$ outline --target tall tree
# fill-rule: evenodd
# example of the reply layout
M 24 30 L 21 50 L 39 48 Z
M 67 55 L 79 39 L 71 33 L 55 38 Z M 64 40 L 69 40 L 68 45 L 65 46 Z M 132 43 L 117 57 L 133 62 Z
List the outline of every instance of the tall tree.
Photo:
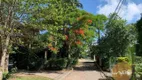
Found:
M 21 27 L 25 26 L 25 24 L 29 22 L 30 24 L 32 18 L 31 17 L 35 14 L 37 14 L 41 8 L 42 7 L 44 6 L 39 6 L 45 2 L 46 0 L 41 1 L 39 0 L 35 2 L 34 0 L 10 0 L 12 1 L 6 0 L 0 0 L 0 27 L 2 28 L 0 28 L 1 50 L 2 54 L 1 52 L 1 71 L 4 72 L 8 72 L 8 63 L 9 55 L 12 44 L 12 42 L 15 42 L 11 40 L 16 37 L 20 37 L 23 35 L 20 32 Z
M 105 34 L 100 40 L 100 44 L 98 44 L 97 48 L 99 48 L 99 51 L 98 49 L 97 56 L 98 54 L 100 58 L 105 59 L 101 61 L 106 62 L 101 66 L 105 65 L 106 68 L 110 67 L 109 66 L 109 61 L 111 57 L 119 57 L 126 56 L 127 50 L 130 42 L 129 37 L 129 33 L 128 33 L 126 21 L 122 19 L 117 15 L 115 13 L 116 17 L 116 18 L 110 22 L 106 24 L 105 29 Z M 108 61 L 103 61 L 106 60 Z M 110 17 L 109 19 L 111 19 Z
M 136 53 L 138 56 L 142 56 L 142 16 L 141 18 L 138 22 L 137 20 L 136 26 L 137 34 L 137 40 Z
M 128 40 L 129 36 L 127 32 L 126 25 L 127 27 L 126 22 L 127 21 L 122 20 L 116 13 L 116 17 L 115 19 L 110 22 L 112 23 L 108 23 L 108 25 L 106 27 L 106 32 L 105 37 L 102 38 L 102 43 L 105 42 L 107 43 L 103 45 L 105 46 L 109 46 L 105 48 L 107 49 L 108 47 L 108 51 L 103 50 L 105 51 L 104 53 L 108 52 L 108 56 L 109 54 L 117 57 L 120 56 L 125 56 L 126 50 L 128 45 L 129 39 Z

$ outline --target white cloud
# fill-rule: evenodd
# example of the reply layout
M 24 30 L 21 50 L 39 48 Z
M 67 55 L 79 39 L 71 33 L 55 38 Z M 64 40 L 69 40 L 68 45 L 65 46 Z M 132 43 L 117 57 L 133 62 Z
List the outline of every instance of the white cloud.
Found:
M 120 10 L 119 16 L 121 16 L 124 20 L 125 18 L 128 22 L 132 22 L 138 20 L 140 17 L 140 13 L 142 13 L 142 3 L 138 4 L 137 4 L 133 2 L 128 2 L 128 4 L 123 5 Z M 115 10 L 115 9 L 117 6 L 119 2 L 119 0 L 105 0 L 106 4 L 102 5 L 104 6 L 100 5 L 98 7 L 99 11 L 98 9 L 97 13 L 106 15 L 107 17 L 111 12 L 112 14 Z

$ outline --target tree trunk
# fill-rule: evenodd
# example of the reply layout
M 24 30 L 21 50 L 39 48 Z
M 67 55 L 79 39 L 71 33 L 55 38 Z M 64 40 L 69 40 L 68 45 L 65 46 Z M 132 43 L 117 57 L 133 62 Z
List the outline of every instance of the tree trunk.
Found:
M 45 53 L 44 58 L 46 62 L 47 59 L 47 51 L 45 51 Z
M 8 67 L 8 65 L 7 66 L 5 65 L 6 58 L 9 58 L 9 57 L 7 57 L 7 50 L 8 50 L 9 41 L 10 41 L 10 36 L 7 36 L 6 40 L 5 40 L 5 44 L 2 51 L 2 58 L 1 58 L 1 68 L 2 68 L 2 72 L 5 72 L 5 67 Z M 8 62 L 7 63 L 8 64 Z M 8 60 L 7 60 L 8 61 Z
M 66 69 L 71 69 L 71 52 L 70 54 L 71 50 L 70 51 L 71 48 L 69 44 L 68 48 L 68 52 L 67 50 L 68 54 L 67 57 L 68 61 L 66 67 Z
M 0 80 L 2 80 L 3 76 L 2 78 L 3 75 L 1 70 L 0 73 Z
M 4 71 L 7 73 L 8 73 L 8 69 L 9 61 L 9 54 L 6 55 L 5 63 L 5 67 Z

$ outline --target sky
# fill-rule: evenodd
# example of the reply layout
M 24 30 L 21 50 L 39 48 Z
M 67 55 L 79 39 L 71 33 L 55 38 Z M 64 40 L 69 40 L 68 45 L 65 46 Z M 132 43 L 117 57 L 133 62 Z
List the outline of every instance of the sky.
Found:
M 103 14 L 107 16 L 111 13 L 113 13 L 119 2 L 119 0 L 80 0 L 80 1 L 83 5 L 83 10 L 87 10 L 85 11 L 92 13 L 96 15 L 97 14 Z M 142 12 L 142 0 L 126 0 L 126 1 L 122 6 L 118 15 L 124 19 L 127 20 L 128 23 L 134 23 L 138 20 L 140 19 L 141 15 L 140 15 Z

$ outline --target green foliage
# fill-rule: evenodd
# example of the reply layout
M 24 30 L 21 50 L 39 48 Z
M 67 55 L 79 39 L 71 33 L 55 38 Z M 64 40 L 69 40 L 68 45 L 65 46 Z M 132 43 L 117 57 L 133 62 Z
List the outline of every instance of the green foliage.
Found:
M 28 75 L 26 76 L 12 76 L 7 80 L 52 80 L 52 79 L 45 77 L 33 75 Z
M 138 56 L 142 56 L 142 17 L 139 21 L 138 20 L 136 24 L 137 36 L 138 34 L 137 38 L 137 42 L 138 44 L 136 46 L 136 53 Z
M 121 18 L 116 14 L 112 14 L 111 16 L 110 14 L 109 21 L 111 22 L 106 23 L 106 25 L 104 29 L 105 33 L 104 32 L 104 36 L 101 37 L 99 41 L 98 45 L 93 45 L 91 48 L 91 52 L 92 56 L 94 54 L 98 56 L 102 59 L 102 63 L 106 65 L 103 66 L 112 66 L 117 62 L 116 57 L 121 57 L 125 57 L 132 58 L 131 55 L 134 54 L 134 47 L 136 43 L 136 33 L 135 26 L 133 24 L 129 25 L 126 24 L 126 21 Z M 116 15 L 115 19 L 111 20 L 112 16 Z M 129 59 L 129 63 L 133 60 Z M 120 59 L 119 61 L 124 61 L 123 60 L 123 58 L 122 59 L 122 60 Z
M 126 22 L 123 20 L 118 18 L 118 19 L 113 20 L 107 29 L 105 36 L 101 38 L 99 46 L 100 51 L 101 49 L 100 55 L 101 53 L 104 57 L 106 56 L 110 57 L 111 56 L 116 57 L 125 56 L 127 51 L 127 48 L 129 44 L 129 35 L 126 29 Z
M 41 37 L 42 39 L 41 38 L 41 43 L 45 49 L 46 48 L 48 47 L 46 46 L 50 44 L 52 46 L 49 49 L 54 53 L 58 53 L 60 48 L 61 48 L 64 42 L 63 42 L 65 38 L 64 36 L 65 34 L 64 29 L 69 27 L 73 22 L 75 20 L 74 16 L 75 17 L 77 13 L 77 6 L 80 4 L 79 1 L 74 1 L 58 0 L 59 1 L 53 0 L 47 0 L 47 4 L 45 1 L 44 4 L 40 3 L 43 5 L 45 5 L 44 7 L 40 9 L 40 13 L 35 15 L 32 17 L 31 17 L 33 20 L 29 22 L 34 22 L 30 25 L 35 26 L 36 26 L 41 30 L 45 30 L 48 32 L 45 34 L 43 34 L 47 36 L 45 37 L 46 36 Z M 52 39 L 49 38 L 52 37 Z
M 45 69 L 60 70 L 61 70 L 67 67 L 68 64 L 69 66 L 70 67 L 71 67 L 77 64 L 78 63 L 78 59 L 71 58 L 71 59 L 64 58 L 60 58 L 56 59 L 54 58 L 50 58 L 52 59 L 47 60 L 44 66 Z
M 3 75 L 3 80 L 7 80 L 10 76 L 10 74 L 6 72 L 4 72 Z
M 41 67 L 42 66 L 44 65 L 44 59 L 43 59 L 37 58 L 39 59 L 34 59 L 30 61 L 29 61 L 27 66 L 28 70 L 39 70 Z
M 79 54 L 81 58 L 82 55 L 88 55 L 90 54 L 86 54 L 88 52 L 85 50 L 89 50 L 89 46 L 91 45 L 94 40 L 94 37 L 96 37 L 96 29 L 99 28 L 100 28 L 101 31 L 103 29 L 100 27 L 103 27 L 106 20 L 107 19 L 106 16 L 102 15 L 95 15 L 88 13 L 85 11 L 79 11 L 79 13 L 77 17 L 76 16 L 76 21 L 73 22 L 75 23 L 71 26 L 71 30 L 69 36 L 69 40 L 67 42 L 71 44 L 70 47 L 71 45 L 71 50 L 70 50 L 71 52 L 69 53 L 73 53 L 71 55 L 77 54 L 78 53 L 77 57 Z M 78 29 L 82 29 L 83 32 L 84 30 L 84 34 L 78 35 L 77 33 L 76 35 L 76 30 L 80 30 Z M 79 41 L 81 43 L 76 45 L 75 44 L 74 45 L 75 41 Z M 100 26 L 94 25 L 96 24 L 100 24 Z M 75 57 L 77 56 L 73 56 L 71 57 Z M 83 54 L 81 53 L 85 53 L 85 54 Z M 76 49 L 73 48 L 78 48 Z
M 0 13 L 0 20 L 1 18 L 0 23 L 1 27 L 0 32 L 0 50 L 2 54 L 1 59 L 0 57 L 1 61 L 1 64 L 3 69 L 1 70 L 4 72 L 6 71 L 7 72 L 8 65 L 5 64 L 8 64 L 8 59 L 7 59 L 9 55 L 9 53 L 13 52 L 12 51 L 12 48 L 14 43 L 16 44 L 20 43 L 20 39 L 22 35 L 21 31 L 23 27 L 24 27 L 26 22 L 23 20 L 27 20 L 31 18 L 28 17 L 30 16 L 28 15 L 33 16 L 35 12 L 36 14 L 35 7 L 39 6 L 37 4 L 38 1 L 36 2 L 32 0 L 28 1 L 30 0 L 0 0 L 0 8 L 1 6 Z M 32 8 L 32 10 L 28 10 L 30 9 Z M 34 13 L 31 11 L 35 11 Z M 30 5 L 34 4 L 33 5 L 33 6 Z M 28 5 L 28 9 L 27 7 Z M 5 55 L 7 56 L 4 56 Z
M 117 62 L 129 62 L 129 61 L 128 57 L 118 57 L 117 60 Z
M 101 49 L 102 54 L 105 56 L 115 56 L 113 57 L 125 56 L 126 54 L 126 50 L 129 44 L 128 35 L 125 29 L 123 28 L 117 28 L 119 27 L 115 28 L 111 31 L 109 31 L 106 35 L 106 36 L 101 39 L 99 49 Z
M 140 79 L 142 79 L 142 62 L 141 64 L 142 60 L 141 57 L 137 57 L 139 56 L 142 56 L 141 52 L 142 54 L 142 16 L 141 19 L 137 21 L 136 26 L 135 24 L 136 29 L 135 29 L 137 33 L 136 34 L 137 41 L 136 42 L 135 41 L 136 45 L 135 47 L 136 57 L 134 57 L 134 52 L 132 56 L 133 61 L 133 65 L 134 63 L 135 65 L 136 72 L 134 72 L 135 74 L 140 76 Z
M 9 28 L 12 26 L 7 26 L 7 28 L 4 27 L 4 20 L 1 21 L 0 24 L 2 27 L 1 29 L 5 32 L 9 34 L 14 31 L 15 32 L 11 34 L 20 34 L 20 36 L 15 38 L 14 39 L 12 35 L 11 37 L 11 44 L 7 45 L 10 47 L 9 52 L 13 50 L 16 50 L 12 52 L 14 53 L 20 53 L 19 58 L 21 58 L 17 64 L 20 67 L 24 67 L 30 70 L 33 69 L 39 69 L 44 62 L 45 61 L 34 54 L 39 52 L 45 50 L 43 49 L 47 49 L 51 51 L 51 53 L 56 53 L 54 57 L 55 58 L 51 57 L 51 59 L 47 61 L 46 66 L 47 68 L 51 67 L 52 68 L 62 69 L 68 66 L 70 67 L 74 66 L 77 62 L 77 60 L 80 56 L 84 55 L 88 55 L 86 50 L 89 50 L 90 45 L 92 45 L 94 38 L 98 37 L 98 45 L 93 45 L 90 50 L 92 55 L 95 54 L 99 55 L 103 58 L 108 65 L 109 61 L 109 58 L 113 56 L 113 57 L 126 56 L 127 52 L 131 52 L 132 48 L 131 46 L 130 48 L 130 43 L 132 39 L 136 35 L 132 35 L 133 31 L 133 25 L 127 25 L 125 20 L 122 20 L 118 15 L 114 14 L 108 19 L 111 19 L 114 15 L 118 16 L 116 18 L 106 25 L 107 17 L 103 15 L 94 15 L 82 10 L 78 9 L 78 7 L 82 7 L 82 6 L 79 2 L 79 0 L 36 0 L 38 1 L 32 0 L 15 0 L 15 4 L 14 1 L 2 0 L 3 7 L 7 6 L 6 8 L 2 8 L 2 13 L 0 13 L 0 18 L 5 19 L 5 17 L 9 15 L 8 12 L 9 11 L 7 7 L 9 6 L 13 6 L 14 15 L 9 19 L 13 19 L 8 22 L 17 21 L 12 24 L 12 25 L 16 25 L 18 26 L 13 26 L 13 28 Z M 22 50 L 18 49 L 10 48 L 12 47 L 16 47 L 23 46 Z M 48 31 L 44 34 L 39 34 L 39 31 L 45 31 L 43 30 Z M 105 36 L 101 36 L 101 32 L 104 32 Z M 61 53 L 61 49 L 65 51 L 65 53 Z M 133 47 L 135 43 L 132 43 Z M 66 56 L 61 56 L 62 54 Z M 127 28 L 127 27 L 131 27 L 132 28 Z M 6 38 L 5 35 L 4 38 Z M 1 42 L 4 43 L 6 42 Z M 55 59 L 58 58 L 60 59 Z
M 11 69 L 10 72 L 11 73 L 16 73 L 18 71 L 17 67 L 15 67 Z
M 16 64 L 17 64 L 18 68 L 21 67 L 21 68 L 24 67 L 30 70 L 33 69 L 38 69 L 43 62 L 35 53 L 38 53 L 44 49 L 48 49 L 54 53 L 59 53 L 60 49 L 64 47 L 63 46 L 65 43 L 65 33 L 64 29 L 69 27 L 70 25 L 72 28 L 72 24 L 78 21 L 76 19 L 81 11 L 76 8 L 79 6 L 81 7 L 81 5 L 78 0 L 73 1 L 61 0 L 38 0 L 36 2 L 33 0 L 20 0 L 16 3 L 20 3 L 16 6 L 18 6 L 17 10 L 15 11 L 16 15 L 15 15 L 17 21 L 21 22 L 17 24 L 20 24 L 16 26 L 16 29 L 13 30 L 17 32 L 20 31 L 21 36 L 20 37 L 12 38 L 13 41 L 11 45 L 14 47 L 23 47 L 19 49 L 12 48 L 14 51 L 11 52 L 17 54 L 14 54 L 20 56 Z M 39 34 L 39 31 L 43 31 L 41 30 L 44 30 L 48 31 L 44 34 Z M 50 49 L 49 45 L 53 46 Z M 11 3 L 11 1 L 8 1 L 8 3 Z M 57 56 L 58 54 L 54 55 Z M 14 19 L 16 19 L 15 18 L 11 18 Z M 17 20 L 17 19 L 19 19 L 21 20 Z
M 68 59 L 68 66 L 71 67 L 77 64 L 78 63 L 78 59 L 73 58 L 69 58 L 71 59 Z
M 67 59 L 63 58 L 56 59 L 52 58 L 53 59 L 48 60 L 45 65 L 45 69 L 52 69 L 56 70 L 57 68 L 57 70 L 64 69 L 66 67 L 67 63 Z
M 23 69 L 32 70 L 39 70 L 44 64 L 44 59 L 43 58 L 39 58 L 35 53 L 31 53 L 27 51 L 23 52 L 24 51 L 19 51 L 24 53 L 18 53 L 20 54 L 17 53 L 12 56 L 16 59 L 16 64 L 13 65 L 15 66 L 19 69 Z M 17 57 L 14 57 L 15 56 Z
M 136 56 L 135 59 L 135 66 L 136 74 L 137 76 L 141 76 L 142 78 L 142 57 L 140 56 Z

